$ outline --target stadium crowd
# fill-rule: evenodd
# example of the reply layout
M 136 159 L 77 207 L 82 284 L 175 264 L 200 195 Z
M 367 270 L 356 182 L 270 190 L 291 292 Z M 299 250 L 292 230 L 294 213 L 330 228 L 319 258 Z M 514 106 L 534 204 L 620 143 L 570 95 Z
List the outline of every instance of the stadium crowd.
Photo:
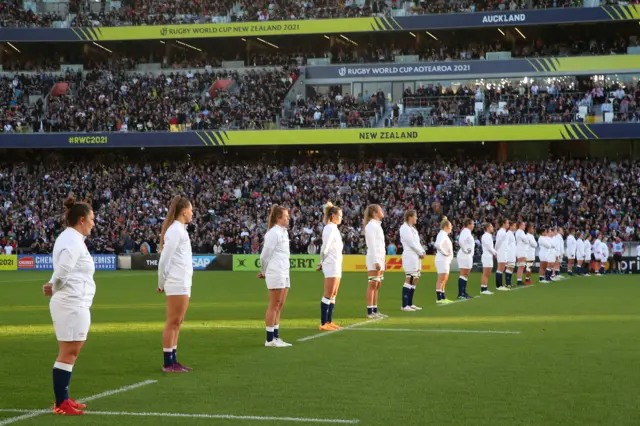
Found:
M 595 84 L 590 81 L 553 82 L 540 86 L 536 83 L 522 84 L 516 87 L 507 84 L 503 86 L 489 85 L 489 88 L 461 86 L 455 90 L 437 85 L 433 86 L 421 86 L 414 92 L 407 88 L 403 96 L 403 104 L 405 108 L 417 108 L 422 109 L 410 113 L 409 124 L 413 126 L 452 125 L 457 118 L 462 118 L 475 114 L 475 102 L 481 102 L 485 109 L 483 114 L 479 114 L 478 125 L 552 123 L 575 122 L 586 117 L 578 118 L 579 107 L 587 107 L 588 114 L 603 114 L 609 112 L 613 113 L 613 121 L 640 121 L 640 86 L 635 85 L 625 86 L 614 84 Z
M 364 1 L 344 0 L 263 0 L 259 1 L 241 0 L 200 0 L 196 1 L 178 0 L 163 2 L 156 0 L 123 0 L 118 8 L 106 6 L 105 2 L 99 10 L 87 8 L 85 2 L 78 0 L 70 0 L 68 10 L 74 17 L 70 25 L 83 27 L 92 26 L 155 25 L 202 23 L 213 23 L 320 19 L 390 15 L 393 9 L 401 9 L 404 15 L 482 12 L 551 8 L 582 7 L 582 0 L 482 0 L 476 1 L 462 0 L 434 2 L 423 0 L 406 1 L 396 0 L 368 0 Z M 38 16 L 29 10 L 25 11 L 23 0 L 11 0 L 0 4 L 0 25 L 8 27 L 50 27 L 56 21 L 64 21 L 66 14 L 60 13 Z M 606 4 L 617 4 L 618 1 L 607 0 Z
M 184 126 L 188 129 L 198 130 L 219 128 L 232 129 L 261 129 L 276 123 L 276 115 L 281 113 L 284 98 L 297 77 L 298 70 L 285 68 L 281 70 L 253 70 L 243 74 L 235 72 L 207 72 L 203 73 L 175 72 L 157 75 L 147 74 L 127 74 L 123 72 L 93 71 L 75 80 L 67 94 L 47 97 L 46 109 L 30 108 L 15 95 L 16 89 L 5 85 L 2 106 L 10 111 L 18 109 L 22 111 L 20 119 L 31 123 L 34 131 L 56 132 L 65 131 L 84 132 L 113 131 L 150 131 L 169 130 L 172 124 Z M 233 84 L 219 90 L 213 89 L 215 81 L 231 80 Z M 16 118 L 11 114 L 5 115 L 0 120 L 4 124 L 15 125 Z M 4 102 L 12 96 L 16 99 L 13 106 Z
M 533 221 L 538 229 L 544 226 L 561 226 L 601 232 L 627 240 L 640 240 L 640 162 L 559 160 L 497 163 L 482 160 L 385 160 L 373 158 L 361 161 L 308 158 L 269 160 L 257 158 L 250 160 L 173 155 L 168 158 L 105 152 L 90 159 L 85 155 L 71 161 L 61 159 L 54 153 L 34 155 L 24 162 L 0 162 L 0 244 L 11 244 L 40 253 L 50 252 L 55 237 L 62 229 L 62 199 L 70 192 L 91 203 L 95 211 L 96 227 L 88 243 L 92 251 L 107 253 L 135 252 L 146 241 L 155 253 L 161 225 L 172 195 L 179 192 L 193 200 L 195 212 L 191 233 L 194 251 L 210 253 L 257 253 L 265 232 L 267 212 L 274 202 L 291 208 L 291 248 L 293 253 L 317 253 L 320 245 L 322 206 L 329 199 L 344 209 L 343 233 L 346 253 L 363 253 L 362 212 L 368 203 L 381 203 L 387 213 L 383 223 L 388 243 L 396 244 L 400 252 L 398 232 L 405 209 L 418 210 L 418 226 L 424 246 L 432 253 L 442 214 L 454 221 L 454 238 L 458 235 L 463 217 L 475 219 L 476 225 L 502 217 Z

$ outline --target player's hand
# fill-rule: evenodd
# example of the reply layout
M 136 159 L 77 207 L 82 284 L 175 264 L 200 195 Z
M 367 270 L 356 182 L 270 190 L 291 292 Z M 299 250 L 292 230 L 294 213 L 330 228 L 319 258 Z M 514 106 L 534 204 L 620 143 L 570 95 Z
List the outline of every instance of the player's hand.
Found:
M 159 294 L 164 293 L 164 290 L 160 288 L 158 288 L 157 291 Z
M 257 278 L 262 279 L 266 278 L 265 277 L 263 273 L 261 272 L 260 271 L 257 275 Z
M 318 264 L 317 268 L 316 266 L 316 271 L 321 271 L 322 269 L 322 264 Z
M 375 265 L 376 271 L 380 271 L 381 269 L 381 264 L 377 263 Z
M 421 254 L 423 255 L 419 255 L 420 260 L 421 259 L 424 259 L 425 258 L 425 254 Z
M 48 284 L 43 285 L 43 294 L 48 297 L 51 297 L 53 294 L 52 287 L 53 287 L 51 283 L 46 283 Z

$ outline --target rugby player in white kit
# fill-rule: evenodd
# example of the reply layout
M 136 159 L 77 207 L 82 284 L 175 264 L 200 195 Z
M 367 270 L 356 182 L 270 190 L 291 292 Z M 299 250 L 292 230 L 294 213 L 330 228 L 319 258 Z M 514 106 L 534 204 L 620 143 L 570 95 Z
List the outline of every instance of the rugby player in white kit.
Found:
M 376 204 L 372 204 L 367 206 L 364 212 L 364 220 L 363 224 L 367 251 L 365 260 L 368 273 L 368 286 L 366 294 L 367 308 L 367 318 L 374 319 L 380 319 L 388 317 L 378 311 L 378 293 L 384 279 L 384 273 L 386 264 L 385 249 L 385 239 L 382 227 L 381 222 L 384 217 L 384 213 L 380 205 Z
M 445 215 L 440 224 L 441 229 L 436 238 L 435 245 L 436 253 L 435 264 L 437 275 L 436 289 L 437 297 L 437 304 L 447 304 L 454 302 L 446 298 L 445 289 L 450 271 L 450 265 L 454 256 L 452 243 L 449 236 L 452 230 L 452 225 Z
M 59 352 L 53 368 L 53 384 L 55 397 L 54 414 L 61 415 L 82 415 L 86 406 L 69 398 L 68 390 L 74 365 L 87 338 L 91 321 L 90 309 L 96 290 L 94 278 L 95 266 L 93 259 L 86 246 L 85 239 L 90 235 L 94 225 L 94 212 L 88 204 L 76 201 L 74 197 L 69 197 L 64 201 L 66 229 L 58 236 L 55 242 L 52 256 L 54 272 L 49 282 L 43 286 L 43 291 L 46 296 L 51 296 L 50 311 L 59 348 Z
M 423 259 L 426 253 L 421 243 L 419 234 L 416 228 L 417 218 L 417 212 L 414 210 L 407 210 L 404 214 L 404 222 L 400 229 L 400 237 L 403 250 L 402 255 L 402 264 L 405 274 L 405 281 L 402 290 L 402 305 L 401 310 L 411 312 L 423 309 L 413 304 L 414 294 L 421 274 L 422 264 L 421 259 Z
M 265 279 L 269 295 L 269 304 L 265 315 L 266 337 L 265 347 L 275 347 L 279 348 L 293 346 L 281 339 L 279 333 L 280 316 L 290 288 L 290 246 L 288 228 L 290 219 L 288 209 L 278 205 L 273 205 L 268 218 L 267 232 L 264 238 L 264 245 L 260 256 L 261 270 L 258 274 L 258 278 Z
M 463 223 L 464 227 L 460 233 L 458 241 L 460 248 L 457 254 L 457 260 L 460 272 L 459 271 L 458 290 L 458 299 L 471 299 L 474 298 L 467 293 L 467 285 L 469 277 L 473 264 L 473 258 L 475 242 L 472 232 L 474 228 L 474 224 L 473 220 L 469 218 L 464 218 Z
M 481 262 L 482 260 L 483 273 L 481 279 L 481 294 L 488 295 L 494 294 L 488 290 L 488 283 L 492 270 L 495 258 L 497 258 L 497 252 L 494 248 L 493 236 L 494 226 L 490 223 L 485 223 L 484 228 L 485 232 L 481 238 L 482 251 Z
M 183 373 L 191 371 L 190 367 L 184 366 L 177 361 L 177 352 L 179 333 L 187 311 L 191 295 L 193 274 L 192 253 L 190 238 L 186 228 L 193 218 L 193 209 L 189 200 L 181 196 L 175 196 L 172 201 L 163 224 L 160 239 L 160 258 L 158 264 L 158 292 L 166 294 L 166 323 L 163 332 L 163 373 Z
M 342 275 L 343 249 L 343 243 L 342 236 L 338 227 L 342 222 L 342 209 L 333 205 L 331 202 L 327 202 L 324 207 L 323 212 L 323 219 L 324 225 L 322 236 L 322 245 L 320 253 L 320 263 L 317 268 L 318 271 L 322 270 L 324 274 L 324 293 L 321 302 L 321 320 L 320 331 L 326 331 L 337 330 L 343 328 L 332 322 L 336 298 Z

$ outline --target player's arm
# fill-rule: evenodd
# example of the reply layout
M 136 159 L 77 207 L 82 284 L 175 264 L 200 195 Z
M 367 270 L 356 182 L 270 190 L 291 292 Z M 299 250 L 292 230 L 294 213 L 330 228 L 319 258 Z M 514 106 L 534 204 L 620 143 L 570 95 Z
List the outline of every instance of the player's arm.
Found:
M 56 263 L 52 276 L 49 282 L 52 286 L 52 294 L 61 289 L 66 283 L 80 256 L 80 250 L 75 248 L 64 248 L 61 252 Z
M 325 233 L 323 230 L 323 239 L 321 249 L 321 255 L 320 264 L 324 263 L 324 259 L 325 259 L 329 252 L 334 239 L 334 236 L 337 230 L 337 226 L 335 231 L 330 229 L 326 236 L 325 237 Z
M 170 260 L 176 253 L 180 243 L 180 237 L 173 232 L 170 228 L 165 234 L 164 238 L 164 242 L 160 256 L 158 267 L 158 289 L 163 290 L 165 285 L 166 277 L 165 271 L 168 264 Z
M 277 244 L 277 236 L 275 232 L 268 233 L 265 236 L 264 246 L 260 256 L 261 268 L 261 274 L 265 276 L 268 265 L 272 258 L 276 248 Z

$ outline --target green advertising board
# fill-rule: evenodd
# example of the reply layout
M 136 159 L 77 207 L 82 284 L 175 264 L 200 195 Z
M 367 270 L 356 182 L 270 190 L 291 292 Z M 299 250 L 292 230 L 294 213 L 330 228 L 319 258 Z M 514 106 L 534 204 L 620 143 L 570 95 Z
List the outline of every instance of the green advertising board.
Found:
M 296 254 L 290 256 L 290 266 L 292 271 L 315 271 L 320 259 L 320 255 L 294 255 Z M 251 271 L 256 272 L 260 271 L 260 255 L 233 255 L 233 271 Z

